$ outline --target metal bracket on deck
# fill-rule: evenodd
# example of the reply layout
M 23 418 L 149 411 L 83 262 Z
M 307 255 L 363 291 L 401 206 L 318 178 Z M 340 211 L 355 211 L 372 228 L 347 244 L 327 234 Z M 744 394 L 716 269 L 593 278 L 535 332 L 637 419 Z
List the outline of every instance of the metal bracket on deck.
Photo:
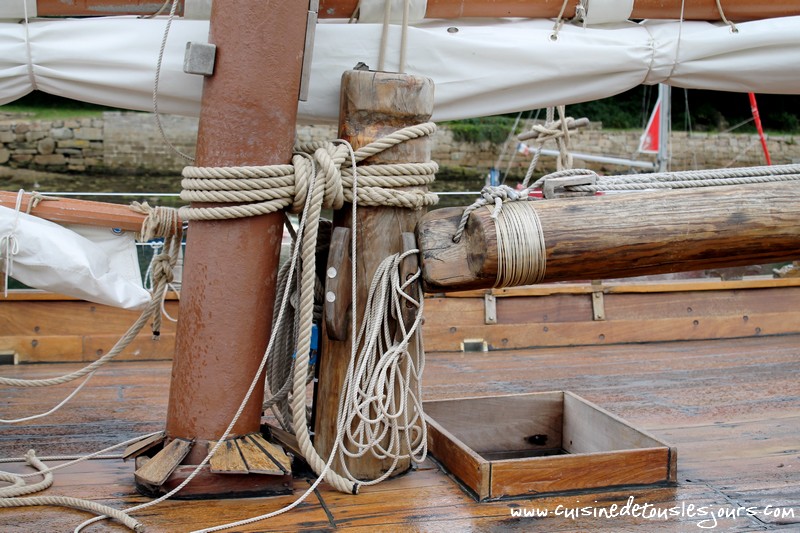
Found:
M 543 195 L 545 199 L 550 199 L 559 197 L 564 195 L 566 187 L 570 186 L 589 185 L 596 185 L 596 175 L 582 174 L 584 175 L 558 177 L 546 178 L 542 187 Z
M 485 322 L 485 324 L 489 325 L 493 324 L 497 324 L 496 301 L 496 297 L 488 291 L 484 296 Z
M 602 281 L 596 280 L 592 280 L 592 300 L 593 320 L 598 321 L 602 321 L 606 319 L 604 305 L 604 294 L 602 285 Z

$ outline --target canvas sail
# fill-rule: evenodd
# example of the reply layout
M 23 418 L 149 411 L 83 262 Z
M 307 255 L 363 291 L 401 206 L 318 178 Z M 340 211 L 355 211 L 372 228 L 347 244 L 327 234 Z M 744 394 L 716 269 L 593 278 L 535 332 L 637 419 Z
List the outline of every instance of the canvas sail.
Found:
M 409 28 L 406 72 L 432 77 L 436 85 L 434 120 L 446 120 L 490 115 L 605 98 L 643 84 L 666 83 L 677 87 L 744 92 L 796 94 L 800 91 L 800 71 L 796 67 L 800 45 L 800 16 L 738 23 L 738 34 L 722 23 L 663 21 L 628 22 L 584 27 L 566 24 L 553 39 L 553 20 L 515 19 L 425 20 Z M 152 110 L 152 93 L 155 68 L 166 19 L 113 18 L 38 20 L 27 23 L 0 23 L 0 104 L 11 102 L 35 89 L 69 98 L 133 110 Z M 380 24 L 345 24 L 337 22 L 317 25 L 308 101 L 300 104 L 299 119 L 306 122 L 336 121 L 341 73 L 361 62 L 376 68 L 382 29 Z M 192 116 L 199 114 L 202 77 L 182 73 L 186 42 L 207 42 L 209 22 L 175 19 L 166 48 L 160 83 L 159 107 L 162 112 Z M 396 70 L 400 53 L 388 52 L 386 70 Z M 398 45 L 401 30 L 394 26 L 389 33 L 389 46 Z M 264 73 L 265 83 L 269 83 L 270 73 Z

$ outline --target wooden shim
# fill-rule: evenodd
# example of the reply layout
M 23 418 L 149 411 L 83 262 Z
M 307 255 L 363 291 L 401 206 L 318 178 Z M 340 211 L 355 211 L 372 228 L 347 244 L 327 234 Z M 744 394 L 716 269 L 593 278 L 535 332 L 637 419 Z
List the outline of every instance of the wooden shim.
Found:
M 122 455 L 124 461 L 125 461 L 133 457 L 134 458 L 162 443 L 165 438 L 165 432 L 161 430 L 161 432 L 127 446 Z
M 247 474 L 249 471 L 241 454 L 238 447 L 232 438 L 223 442 L 209 461 L 210 469 L 211 473 L 240 474 Z M 209 451 L 216 445 L 217 441 L 209 441 Z
M 164 484 L 171 474 L 178 466 L 190 451 L 193 445 L 193 441 L 186 440 L 177 438 L 173 440 L 158 453 L 141 467 L 136 470 L 134 474 L 137 482 L 155 486 L 160 486 Z
M 342 341 L 346 341 L 350 324 L 352 276 L 351 261 L 350 228 L 340 226 L 334 228 L 332 234 L 325 278 L 325 289 L 324 310 L 325 330 L 330 339 Z
M 265 452 L 272 460 L 278 466 L 287 474 L 291 472 L 291 459 L 280 446 L 274 444 L 269 442 L 260 434 L 255 433 L 250 435 L 247 437 Z
M 547 264 L 544 282 L 613 278 L 756 264 L 795 259 L 800 248 L 800 208 L 793 183 L 778 183 L 650 192 L 528 202 L 524 206 L 537 212 L 545 239 Z M 478 209 L 471 214 L 462 240 L 458 243 L 451 242 L 464 208 L 449 208 L 434 211 L 423 217 L 417 228 L 417 240 L 421 250 L 424 285 L 429 292 L 486 288 L 495 286 L 497 279 L 498 252 L 495 225 L 487 209 Z
M 128 231 L 140 231 L 145 218 L 144 214 L 134 211 L 127 205 L 114 204 L 65 198 L 56 198 L 58 199 L 41 201 L 35 208 L 31 210 L 31 214 L 57 223 L 63 223 L 122 229 Z M 17 193 L 0 191 L 0 205 L 13 209 L 16 207 Z M 24 211 L 30 203 L 30 193 L 25 193 L 22 203 Z
M 280 428 L 270 425 L 268 427 L 271 438 L 277 441 L 279 445 L 290 450 L 297 457 L 303 458 L 302 450 L 301 452 L 296 436 Z
M 245 436 L 235 441 L 246 464 L 249 473 L 276 475 L 283 475 L 285 472 L 283 468 L 272 459 L 268 453 L 267 453 L 254 442 Z

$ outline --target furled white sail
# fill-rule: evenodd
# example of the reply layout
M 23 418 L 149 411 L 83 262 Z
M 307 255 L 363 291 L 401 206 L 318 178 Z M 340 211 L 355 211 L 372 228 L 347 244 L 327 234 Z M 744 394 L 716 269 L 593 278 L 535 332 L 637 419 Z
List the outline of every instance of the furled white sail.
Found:
M 434 121 L 489 115 L 594 100 L 616 94 L 641 84 L 666 83 L 678 87 L 745 92 L 799 94 L 800 86 L 800 16 L 739 23 L 736 34 L 726 25 L 703 22 L 645 21 L 583 27 L 567 24 L 553 37 L 553 21 L 519 19 L 424 21 L 409 28 L 406 72 L 432 77 L 436 85 Z M 35 89 L 75 99 L 129 109 L 152 110 L 152 93 L 155 68 L 166 20 L 122 17 L 67 20 L 46 20 L 0 24 L 0 104 L 10 102 Z M 337 22 L 318 24 L 308 101 L 300 104 L 299 119 L 308 122 L 335 121 L 338 111 L 340 74 L 360 62 L 376 68 L 383 26 L 376 24 L 345 24 Z M 169 35 L 159 87 L 159 107 L 162 112 L 197 116 L 202 86 L 202 77 L 182 73 L 185 43 L 207 41 L 208 21 L 175 20 Z M 400 29 L 394 26 L 390 31 L 386 70 L 397 70 Z M 264 72 L 265 84 L 280 74 Z

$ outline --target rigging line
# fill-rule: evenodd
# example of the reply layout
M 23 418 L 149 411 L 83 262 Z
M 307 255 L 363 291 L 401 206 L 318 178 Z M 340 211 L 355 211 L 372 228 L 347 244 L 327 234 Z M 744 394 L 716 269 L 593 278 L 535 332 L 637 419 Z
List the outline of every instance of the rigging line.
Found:
M 170 142 L 166 134 L 162 123 L 158 105 L 158 100 L 159 84 L 164 54 L 168 37 L 172 23 L 174 19 L 178 3 L 178 0 L 172 0 L 172 4 L 165 28 L 158 56 L 153 91 L 153 107 L 156 123 L 162 139 L 173 152 L 190 162 L 194 161 L 193 157 L 181 151 Z
M 59 403 L 57 405 L 46 412 L 28 416 L 26 417 L 15 419 L 0 419 L 0 423 L 5 424 L 11 424 L 29 421 L 45 417 L 55 412 L 68 403 L 88 382 L 92 378 L 96 371 L 94 371 L 87 375 L 83 382 L 76 388 L 65 398 Z
M 27 57 L 27 65 L 26 65 L 28 74 L 31 84 L 33 90 L 38 90 L 33 64 L 29 25 L 28 4 L 28 0 L 22 0 L 24 16 L 25 41 Z

